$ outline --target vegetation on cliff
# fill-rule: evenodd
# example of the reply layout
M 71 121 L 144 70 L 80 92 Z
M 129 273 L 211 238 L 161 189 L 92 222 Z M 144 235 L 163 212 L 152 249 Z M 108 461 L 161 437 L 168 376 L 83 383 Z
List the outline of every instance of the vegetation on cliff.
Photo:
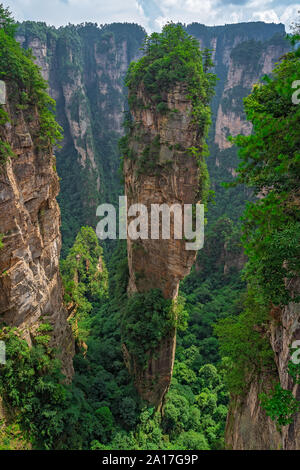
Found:
M 63 279 L 65 294 L 64 299 L 70 313 L 69 319 L 72 325 L 75 338 L 84 342 L 89 331 L 89 313 L 96 307 L 100 307 L 107 297 L 108 292 L 108 273 L 102 256 L 103 250 L 99 243 L 96 235 L 94 231 L 91 227 L 82 227 L 78 233 L 73 246 L 70 250 L 66 259 L 61 261 L 61 272 Z
M 249 202 L 244 215 L 243 242 L 248 259 L 245 270 L 245 278 L 248 285 L 247 308 L 239 318 L 226 318 L 217 328 L 221 343 L 221 352 L 232 360 L 228 377 L 230 390 L 235 393 L 241 392 L 261 369 L 272 368 L 273 353 L 266 335 L 271 320 L 270 311 L 275 308 L 282 308 L 291 301 L 300 302 L 290 287 L 290 280 L 300 275 L 300 229 L 299 188 L 300 108 L 293 101 L 293 82 L 299 77 L 300 63 L 299 49 L 287 54 L 274 70 L 272 77 L 264 77 L 264 83 L 255 86 L 251 95 L 244 100 L 247 117 L 253 123 L 254 133 L 248 137 L 239 136 L 232 140 L 240 147 L 239 155 L 241 159 L 236 184 L 244 184 L 250 187 L 258 197 L 254 202 Z M 291 422 L 291 417 L 299 408 L 299 404 L 290 391 L 283 390 L 279 383 L 269 397 L 265 393 L 262 397 L 262 403 L 267 413 L 281 425 Z
M 3 26 L 0 29 L 0 79 L 6 83 L 7 87 L 8 99 L 15 105 L 16 111 L 21 110 L 28 121 L 34 121 L 34 109 L 38 114 L 38 122 L 36 140 L 36 144 L 42 148 L 48 148 L 61 139 L 61 128 L 56 121 L 53 112 L 55 109 L 55 102 L 46 92 L 48 85 L 42 77 L 39 68 L 34 64 L 32 55 L 30 51 L 25 51 L 15 39 L 16 26 L 8 10 L 0 4 L 0 18 Z M 1 140 L 1 147 L 2 161 L 6 161 L 5 155 L 10 157 L 11 151 L 8 143 Z M 8 120 L 8 116 L 1 105 L 0 112 L 1 126 Z M 4 147 L 6 144 L 6 152 Z
M 60 185 L 61 190 L 58 197 L 62 218 L 62 258 L 66 257 L 82 225 L 94 226 L 96 222 L 96 208 L 101 202 L 117 204 L 118 197 L 122 192 L 118 171 L 119 165 L 118 141 L 120 137 L 123 112 L 126 101 L 124 78 L 128 66 L 131 60 L 139 55 L 139 50 L 145 35 L 145 30 L 139 25 L 132 23 L 115 23 L 103 25 L 95 23 L 85 23 L 56 28 L 41 22 L 26 21 L 18 25 L 17 36 L 25 49 L 32 48 L 34 53 L 39 57 L 39 51 L 42 47 L 46 55 L 37 59 L 49 77 L 49 88 L 55 91 L 57 121 L 64 127 L 64 138 L 61 148 L 56 151 L 58 173 L 61 178 Z
M 187 33 L 180 25 L 170 23 L 165 25 L 161 33 L 154 33 L 146 37 L 142 49 L 145 55 L 137 62 L 131 62 L 126 79 L 126 84 L 130 90 L 129 101 L 131 105 L 136 104 L 138 89 L 143 85 L 146 93 L 151 96 L 151 100 L 156 103 L 158 112 L 163 112 L 167 111 L 162 94 L 170 92 L 175 86 L 182 84 L 187 87 L 187 98 L 191 99 L 193 107 L 193 115 L 199 126 L 199 130 L 202 136 L 206 137 L 210 121 L 210 108 L 209 104 L 214 92 L 215 74 L 208 73 L 208 69 L 212 66 L 211 56 L 208 50 L 201 54 L 198 41 Z
M 125 189 L 129 205 L 139 201 L 149 206 L 152 202 L 165 203 L 206 203 L 209 189 L 209 178 L 205 161 L 207 150 L 205 141 L 211 120 L 210 100 L 213 94 L 216 76 L 208 72 L 212 64 L 209 51 L 200 52 L 198 41 L 188 35 L 180 24 L 167 23 L 160 33 L 153 33 L 144 40 L 143 57 L 130 65 L 125 81 L 129 91 L 129 103 L 130 109 L 126 123 L 127 133 L 121 140 L 124 163 Z M 128 241 L 128 255 L 130 276 L 128 307 L 123 314 L 122 327 L 126 363 L 135 379 L 136 386 L 141 396 L 157 408 L 161 406 L 172 376 L 175 347 L 176 329 L 180 324 L 180 316 L 184 311 L 176 297 L 180 280 L 189 272 L 197 253 L 185 249 L 183 242 L 179 243 L 156 241 L 152 240 L 147 244 L 141 241 L 141 247 L 144 251 L 143 262 L 138 262 L 137 245 Z M 175 263 L 165 264 L 171 253 Z M 150 183 L 152 188 L 151 194 L 143 189 Z M 156 295 L 161 288 L 160 300 Z
M 162 33 L 154 33 L 145 38 L 142 49 L 144 55 L 139 61 L 131 63 L 126 76 L 125 82 L 129 90 L 129 103 L 131 111 L 135 109 L 146 109 L 151 107 L 153 112 L 159 115 L 178 113 L 177 109 L 168 107 L 168 95 L 178 89 L 191 104 L 192 123 L 195 127 L 199 140 L 198 147 L 186 149 L 188 155 L 194 156 L 199 167 L 199 197 L 203 203 L 207 202 L 209 190 L 209 178 L 205 161 L 207 154 L 206 138 L 211 121 L 211 115 L 210 102 L 213 95 L 217 77 L 209 71 L 212 66 L 211 53 L 208 49 L 200 51 L 198 41 L 187 33 L 180 24 L 169 23 L 163 27 Z M 139 124 L 134 122 L 130 113 L 125 123 L 128 134 L 121 139 L 120 146 L 123 157 L 138 160 L 138 174 L 159 173 L 161 164 L 157 161 L 161 144 L 159 135 L 151 142 L 151 136 L 142 136 L 138 138 L 150 141 L 143 151 L 142 155 L 137 155 L 129 145 L 129 140 Z M 174 143 L 168 142 L 171 151 Z M 172 160 L 168 160 L 165 164 L 172 164 Z M 179 145 L 178 150 L 182 150 Z
M 97 197 L 95 181 L 80 167 L 63 108 L 63 96 L 58 97 L 58 112 L 67 134 L 66 143 L 59 156 L 58 169 L 63 177 L 63 193 L 60 198 L 63 210 L 64 258 L 61 267 L 69 310 L 77 342 L 77 354 L 74 361 L 76 373 L 71 387 L 64 384 L 59 364 L 48 347 L 49 325 L 43 325 L 31 350 L 18 332 L 2 328 L 0 338 L 6 340 L 9 359 L 5 366 L 0 365 L 0 391 L 12 422 L 3 433 L 0 426 L 0 447 L 6 448 L 10 433 L 21 433 L 31 441 L 33 448 L 62 449 L 222 449 L 228 401 L 227 386 L 237 394 L 246 386 L 245 376 L 263 367 L 272 369 L 272 357 L 264 332 L 268 322 L 269 300 L 274 298 L 278 304 L 288 302 L 289 295 L 282 280 L 290 270 L 280 262 L 288 258 L 293 269 L 297 269 L 299 221 L 295 224 L 296 206 L 292 203 L 295 192 L 299 139 L 299 119 L 294 121 L 288 88 L 280 78 L 286 73 L 283 69 L 263 87 L 256 88 L 247 102 L 249 116 L 257 127 L 255 137 L 236 139 L 242 150 L 242 163 L 239 179 L 258 193 L 266 187 L 273 196 L 249 205 L 245 222 L 245 241 L 249 258 L 247 280 L 250 286 L 245 308 L 244 282 L 240 278 L 240 266 L 243 262 L 239 240 L 240 228 L 231 221 L 239 218 L 245 199 L 251 199 L 251 189 L 232 188 L 226 194 L 220 186 L 225 171 L 236 166 L 235 148 L 221 152 L 211 142 L 210 146 L 216 158 L 222 156 L 219 168 L 212 162 L 214 186 L 217 192 L 216 206 L 211 208 L 205 244 L 190 275 L 182 283 L 180 289 L 189 317 L 187 330 L 179 332 L 173 378 L 162 418 L 140 400 L 124 365 L 121 348 L 122 334 L 133 339 L 132 345 L 141 357 L 149 345 L 153 347 L 165 331 L 159 316 L 150 317 L 146 342 L 140 345 L 134 336 L 143 310 L 155 304 L 157 312 L 168 315 L 170 306 L 157 290 L 146 296 L 136 296 L 127 304 L 128 269 L 125 246 L 121 243 L 115 251 L 105 251 L 108 262 L 104 263 L 102 250 L 92 229 L 80 226 L 90 215 Z M 201 58 L 195 48 L 185 45 L 186 36 L 178 26 L 167 25 L 163 41 L 157 35 L 147 39 L 145 44 L 150 54 L 141 67 L 133 65 L 128 76 L 129 83 L 135 88 L 134 73 L 138 81 L 146 79 L 147 92 L 160 114 L 167 113 L 163 95 L 177 80 L 182 81 L 187 73 L 196 119 L 205 127 L 208 122 L 207 105 L 213 76 L 204 73 L 203 65 L 193 66 L 193 57 Z M 25 22 L 18 31 L 28 40 L 33 36 L 58 47 L 49 50 L 59 63 L 59 76 L 65 83 L 72 82 L 84 67 L 89 78 L 95 77 L 96 68 L 91 51 L 95 44 L 99 54 L 109 54 L 108 67 L 117 61 L 118 51 L 129 36 L 128 57 L 135 56 L 145 31 L 136 25 L 109 25 L 101 28 L 93 24 L 69 26 L 58 31 L 43 24 Z M 89 106 L 81 93 L 74 95 L 69 111 L 77 123 L 81 106 L 92 115 L 92 133 L 95 144 L 97 164 L 101 169 L 101 195 L 114 198 L 120 188 L 117 182 L 117 133 L 107 130 L 106 116 L 114 114 L 123 99 L 114 87 L 104 65 L 102 81 L 108 95 L 100 97 L 98 82 L 90 80 L 87 92 Z M 23 92 L 29 85 L 37 91 L 36 97 L 23 95 L 17 103 L 24 111 L 32 99 L 36 105 L 45 89 L 29 54 L 23 53 L 12 38 L 15 27 L 7 12 L 6 16 L 5 43 L 12 50 L 7 58 L 13 72 L 19 65 L 24 77 L 19 83 Z M 241 35 L 247 30 L 261 38 L 277 31 L 277 25 L 252 24 L 210 28 L 194 23 L 187 28 L 190 33 L 203 32 L 203 37 L 210 40 L 216 31 L 220 32 L 218 44 L 225 42 L 234 30 Z M 268 413 L 281 424 L 295 411 L 295 401 L 278 387 L 262 401 Z M 167 45 L 167 37 L 173 42 L 177 34 L 180 38 L 175 68 L 168 73 L 172 52 Z M 44 138 L 58 137 L 43 97 L 40 106 L 51 121 Z M 285 61 L 290 82 L 299 64 L 291 54 Z M 233 53 L 238 61 L 247 62 L 244 56 L 253 44 L 245 44 Z M 213 326 L 216 321 L 227 317 L 216 330 L 221 338 L 221 359 Z M 202 76 L 201 89 L 206 92 L 204 104 L 195 91 Z M 238 109 L 244 90 L 234 90 Z M 265 147 L 266 129 L 274 136 Z M 129 321 L 122 333 L 120 326 L 125 315 Z M 255 268 L 260 280 L 260 287 L 255 281 Z M 147 163 L 149 155 L 146 151 L 142 165 Z M 291 142 L 284 137 L 292 130 Z M 5 124 L 5 115 L 1 113 L 1 125 Z M 4 80 L 10 71 L 4 68 Z M 84 197 L 92 204 L 84 205 Z M 273 126 L 282 138 L 273 133 Z M 286 124 L 293 122 L 294 130 Z M 277 156 L 273 160 L 273 146 Z M 72 62 L 70 52 L 76 57 Z
M 128 308 L 127 297 L 128 267 L 124 247 L 120 247 L 110 259 L 108 264 L 109 278 L 109 289 L 107 297 L 107 277 L 101 249 L 92 228 L 82 227 L 71 250 L 61 266 L 66 292 L 66 302 L 75 313 L 73 321 L 77 334 L 77 355 L 74 362 L 76 372 L 72 385 L 68 386 L 63 383 L 59 363 L 50 357 L 52 352 L 48 351 L 48 335 L 47 326 L 43 327 L 33 348 L 28 347 L 19 333 L 12 332 L 8 340 L 10 361 L 0 366 L 5 406 L 14 410 L 13 423 L 16 418 L 19 426 L 34 448 L 119 449 L 199 449 L 216 448 L 222 446 L 222 436 L 226 414 L 227 395 L 223 385 L 222 372 L 197 354 L 196 338 L 186 337 L 182 331 L 179 342 L 190 346 L 179 348 L 180 358 L 176 363 L 173 382 L 169 395 L 163 420 L 139 399 L 124 365 L 121 348 L 120 320 L 123 313 Z M 197 299 L 191 297 L 188 302 L 200 308 L 201 296 L 198 292 Z M 156 301 L 158 305 L 167 303 L 158 292 Z M 206 333 L 200 332 L 202 326 L 198 325 L 194 328 L 199 330 L 199 338 L 203 339 Z M 23 357 L 20 367 L 15 359 L 16 353 Z M 13 373 L 17 379 L 8 386 L 7 382 Z M 20 379 L 20 369 L 28 372 Z M 157 335 L 157 324 L 151 333 Z M 209 294 L 204 288 L 203 299 Z

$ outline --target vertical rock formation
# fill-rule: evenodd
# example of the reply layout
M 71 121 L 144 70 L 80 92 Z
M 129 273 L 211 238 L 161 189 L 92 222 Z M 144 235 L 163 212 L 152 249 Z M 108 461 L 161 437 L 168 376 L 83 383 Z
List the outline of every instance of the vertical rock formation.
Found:
M 170 207 L 174 204 L 180 204 L 183 213 L 183 204 L 194 204 L 199 201 L 199 170 L 195 156 L 188 151 L 192 147 L 200 148 L 202 139 L 198 126 L 193 121 L 191 100 L 187 97 L 188 93 L 185 86 L 178 86 L 164 96 L 164 100 L 169 111 L 166 115 L 160 113 L 142 88 L 138 91 L 138 97 L 143 104 L 142 108 L 131 107 L 134 124 L 134 128 L 130 135 L 129 149 L 138 157 L 134 160 L 126 158 L 124 163 L 125 183 L 125 193 L 127 197 L 128 207 L 136 203 L 143 203 L 147 208 L 150 219 L 151 204 L 166 204 Z M 178 293 L 179 281 L 187 275 L 195 259 L 195 251 L 185 249 L 186 240 L 163 239 L 155 240 L 150 239 L 151 227 L 149 223 L 149 240 L 134 241 L 128 238 L 129 271 L 130 275 L 129 288 L 129 293 L 145 291 L 154 288 L 161 288 L 165 298 L 175 298 Z M 152 158 L 154 169 L 146 169 Z M 140 160 L 146 155 L 146 159 L 143 167 Z
M 204 139 L 210 114 L 208 104 L 210 93 L 208 80 L 202 68 L 201 56 L 196 42 L 191 42 L 197 51 L 195 67 L 199 75 L 195 74 L 195 81 L 199 80 L 196 91 L 192 92 L 187 73 L 186 81 L 175 80 L 166 86 L 160 85 L 153 71 L 152 79 L 157 90 L 151 92 L 145 83 L 146 79 L 136 77 L 133 70 L 129 83 L 129 99 L 132 119 L 124 153 L 125 193 L 127 197 L 128 208 L 137 203 L 145 205 L 148 212 L 148 239 L 131 240 L 128 236 L 129 295 L 146 292 L 152 289 L 160 289 L 165 299 L 177 300 L 179 282 L 189 273 L 196 256 L 196 251 L 186 249 L 186 239 L 174 239 L 174 222 L 171 218 L 171 239 L 162 239 L 162 221 L 159 222 L 160 231 L 159 239 L 151 239 L 151 224 L 150 217 L 152 204 L 166 204 L 169 208 L 174 204 L 178 204 L 183 211 L 184 204 L 193 204 L 203 201 L 204 189 L 207 185 L 206 167 L 203 159 Z M 150 357 L 145 368 L 141 367 L 135 357 L 127 348 L 126 341 L 124 345 L 125 357 L 130 372 L 134 375 L 135 383 L 140 395 L 149 402 L 159 407 L 170 384 L 175 354 L 176 332 L 173 327 L 166 336 L 162 338 L 155 350 L 150 352 Z M 172 44 L 172 27 L 163 30 L 166 41 L 170 41 L 169 48 L 151 56 L 151 39 L 146 59 L 152 64 L 154 71 L 156 56 L 166 58 L 166 64 L 170 50 L 173 55 L 176 45 Z M 199 115 L 195 116 L 193 96 L 195 92 L 206 113 L 201 127 Z M 190 39 L 174 27 L 178 38 L 178 45 L 183 41 L 190 43 Z M 163 64 L 161 72 L 172 75 L 172 61 L 167 66 Z M 143 68 L 145 63 L 141 58 L 140 65 L 146 78 L 148 67 Z M 179 76 L 181 64 L 176 68 Z M 128 216 L 128 224 L 133 219 Z M 196 150 L 198 158 L 192 150 Z
M 130 136 L 129 148 L 138 155 L 136 162 L 127 158 L 124 163 L 125 183 L 125 192 L 129 208 L 134 203 L 143 203 L 151 214 L 151 204 L 178 204 L 183 208 L 183 204 L 193 204 L 198 202 L 198 188 L 199 178 L 197 162 L 193 155 L 189 155 L 187 149 L 193 146 L 199 146 L 200 142 L 197 126 L 191 122 L 191 102 L 187 97 L 187 91 L 182 87 L 178 87 L 165 95 L 167 106 L 170 111 L 177 109 L 177 113 L 160 114 L 142 89 L 138 93 L 146 109 L 132 109 L 135 126 Z M 155 288 L 161 289 L 165 298 L 174 299 L 178 296 L 179 281 L 188 274 L 196 256 L 196 252 L 185 250 L 186 240 L 162 240 L 161 235 L 159 240 L 141 240 L 133 241 L 128 237 L 129 293 L 142 292 Z M 133 363 L 132 370 L 137 388 L 141 396 L 150 402 L 158 405 L 169 388 L 174 362 L 176 339 L 176 332 L 174 328 L 162 341 L 144 370 L 140 370 L 134 358 L 129 358 Z M 155 170 L 147 172 L 140 170 L 139 159 L 149 149 L 148 159 L 155 158 Z M 155 376 L 160 377 L 153 388 L 152 385 Z
M 7 102 L 4 108 L 8 114 L 9 120 L 0 129 L 0 140 L 12 149 L 13 156 L 5 155 L 6 161 L 1 163 L 0 172 L 0 230 L 3 246 L 0 250 L 0 321 L 8 325 L 18 327 L 23 333 L 25 338 L 30 346 L 40 323 L 51 323 L 53 330 L 50 345 L 59 349 L 64 373 L 70 379 L 73 373 L 72 359 L 74 352 L 74 343 L 71 330 L 67 322 L 67 313 L 63 304 L 63 293 L 59 269 L 59 258 L 61 245 L 60 226 L 60 212 L 56 199 L 59 189 L 58 177 L 55 168 L 55 159 L 51 145 L 47 148 L 41 149 L 39 140 L 42 132 L 37 106 L 24 106 L 24 112 L 18 100 L 19 96 L 15 86 L 7 81 Z
M 208 27 L 195 22 L 187 26 L 187 32 L 198 39 L 202 48 L 206 47 L 214 51 L 212 56 L 215 66 L 214 70 L 219 79 L 216 88 L 216 94 L 212 104 L 213 116 L 213 141 L 221 151 L 231 146 L 226 136 L 242 133 L 248 134 L 252 129 L 243 112 L 242 99 L 251 92 L 252 85 L 258 81 L 262 75 L 270 73 L 281 55 L 289 50 L 289 44 L 284 40 L 285 29 L 283 24 L 268 24 L 261 22 L 250 22 L 222 26 Z
M 227 75 L 217 113 L 214 141 L 218 146 L 220 150 L 228 149 L 232 144 L 226 139 L 230 135 L 235 136 L 239 134 L 249 135 L 253 129 L 250 123 L 247 119 L 243 111 L 243 97 L 250 93 L 254 84 L 258 82 L 263 75 L 271 73 L 276 63 L 282 55 L 288 51 L 288 43 L 282 38 L 276 36 L 264 42 L 259 42 L 254 39 L 247 40 L 239 43 L 231 50 L 229 59 L 227 65 Z

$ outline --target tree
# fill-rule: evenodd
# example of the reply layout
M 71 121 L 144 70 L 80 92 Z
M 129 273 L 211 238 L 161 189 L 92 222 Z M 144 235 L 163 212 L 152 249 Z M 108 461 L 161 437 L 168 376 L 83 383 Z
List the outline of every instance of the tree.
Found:
M 1 2 L 0 5 L 0 28 L 2 28 L 8 36 L 13 37 L 15 36 L 15 33 L 17 29 L 17 26 L 14 20 L 11 15 L 11 13 L 9 9 L 4 7 L 4 6 Z

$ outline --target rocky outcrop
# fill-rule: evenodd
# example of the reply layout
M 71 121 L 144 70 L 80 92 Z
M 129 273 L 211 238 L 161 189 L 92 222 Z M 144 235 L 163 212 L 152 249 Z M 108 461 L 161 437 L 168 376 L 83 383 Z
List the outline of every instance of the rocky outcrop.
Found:
M 0 139 L 11 146 L 14 156 L 7 159 L 6 163 L 1 165 L 0 174 L 0 232 L 3 236 L 3 246 L 0 252 L 0 321 L 8 325 L 18 327 L 22 332 L 29 345 L 31 345 L 37 329 L 41 323 L 50 323 L 53 328 L 50 345 L 59 349 L 64 372 L 68 379 L 72 378 L 73 370 L 72 359 L 74 352 L 74 343 L 71 330 L 66 319 L 67 314 L 63 302 L 63 292 L 59 269 L 59 260 L 61 244 L 60 227 L 60 212 L 56 199 L 59 189 L 58 177 L 55 168 L 55 159 L 52 148 L 42 150 L 38 148 L 37 141 L 40 131 L 39 116 L 36 108 L 31 109 L 32 117 L 28 118 L 28 109 L 25 115 L 15 101 L 9 100 L 5 106 L 11 121 L 1 128 Z M 10 87 L 8 83 L 8 97 L 10 94 Z
M 134 126 L 129 139 L 129 151 L 134 157 L 125 159 L 124 163 L 125 185 L 128 207 L 139 202 L 145 205 L 150 216 L 152 204 L 166 204 L 170 207 L 174 204 L 179 204 L 182 209 L 184 204 L 193 204 L 198 201 L 199 171 L 195 156 L 188 152 L 189 147 L 201 147 L 202 138 L 197 130 L 197 125 L 193 122 L 191 113 L 192 105 L 183 86 L 179 86 L 162 96 L 168 109 L 168 113 L 159 113 L 141 86 L 137 95 L 140 105 L 132 108 Z M 171 221 L 171 239 L 162 239 L 161 231 L 158 240 L 150 239 L 151 225 L 149 216 L 149 239 L 132 240 L 128 236 L 129 293 L 142 292 L 157 288 L 161 289 L 165 298 L 174 300 L 178 294 L 179 282 L 188 274 L 196 256 L 196 251 L 186 249 L 184 239 L 173 239 L 174 227 Z M 127 364 L 132 361 L 131 371 L 135 378 L 135 384 L 141 396 L 155 405 L 160 404 L 170 384 L 175 354 L 176 333 L 174 329 L 164 338 L 148 363 L 146 369 L 141 370 L 134 358 L 125 357 Z M 128 224 L 133 219 L 128 216 Z

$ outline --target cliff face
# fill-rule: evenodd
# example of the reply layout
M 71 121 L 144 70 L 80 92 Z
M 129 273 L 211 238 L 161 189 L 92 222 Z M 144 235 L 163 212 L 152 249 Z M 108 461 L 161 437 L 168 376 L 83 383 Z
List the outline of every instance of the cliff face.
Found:
M 81 226 L 85 224 L 96 225 L 96 207 L 102 202 L 116 202 L 120 193 L 118 141 L 123 132 L 122 127 L 126 97 L 123 81 L 125 74 L 131 61 L 137 58 L 145 33 L 143 29 L 137 25 L 115 24 L 107 26 L 101 29 L 91 23 L 85 26 L 73 26 L 57 29 L 48 27 L 44 24 L 27 22 L 20 27 L 17 38 L 24 48 L 31 48 L 44 77 L 48 80 L 50 94 L 57 102 L 57 119 L 64 129 L 64 139 L 62 143 L 62 149 L 57 151 L 57 165 L 58 173 L 62 177 L 59 201 L 62 213 L 62 233 L 65 246 L 70 247 Z
M 140 54 L 139 50 L 144 34 L 143 30 L 135 25 L 111 25 L 101 30 L 94 25 L 61 28 L 57 30 L 35 23 L 24 23 L 20 29 L 18 39 L 25 48 L 31 47 L 49 83 L 50 94 L 57 100 L 57 117 L 65 132 L 63 147 L 57 154 L 58 173 L 62 177 L 60 201 L 63 223 L 62 231 L 66 246 L 71 246 L 74 237 L 83 223 L 94 223 L 95 207 L 101 202 L 114 202 L 120 190 L 118 179 L 119 154 L 116 142 L 122 133 L 121 126 L 126 99 L 122 81 L 129 63 Z M 216 191 L 217 212 L 212 208 L 209 213 L 213 216 L 227 213 L 229 198 L 231 204 L 232 196 L 225 197 L 218 183 L 232 176 L 237 164 L 236 150 L 226 141 L 229 134 L 249 133 L 252 127 L 245 119 L 242 107 L 242 98 L 250 93 L 252 85 L 265 73 L 269 73 L 278 59 L 289 48 L 283 40 L 284 25 L 254 23 L 209 27 L 195 23 L 187 27 L 187 31 L 199 40 L 200 46 L 213 49 L 214 70 L 219 79 L 212 105 L 213 123 L 209 146 L 211 155 L 208 162 L 213 187 Z M 189 146 L 188 127 L 181 119 L 189 105 L 182 90 L 175 90 L 166 97 L 169 106 L 182 109 L 173 121 L 156 115 L 153 109 L 136 110 L 136 118 L 140 121 L 145 137 L 142 144 L 132 143 L 133 150 L 139 153 L 158 136 L 160 141 L 159 158 L 161 165 L 159 175 L 136 175 L 136 163 L 129 161 L 125 162 L 127 203 L 147 201 L 146 205 L 173 201 L 181 203 L 193 200 L 192 186 L 195 176 L 192 158 L 183 162 L 187 171 L 183 171 L 180 153 L 167 147 L 177 142 Z M 143 240 L 138 243 L 129 242 L 130 292 L 140 292 L 155 287 L 162 288 L 166 298 L 176 298 L 179 280 L 188 273 L 193 260 L 193 252 L 185 252 L 182 242 L 160 240 L 159 251 L 154 241 Z M 233 403 L 227 426 L 227 444 L 234 448 L 278 448 L 282 441 L 273 424 L 265 415 L 258 403 L 259 382 L 252 385 L 248 395 L 243 402 Z M 135 367 L 136 382 L 141 395 L 153 402 L 158 402 L 167 389 L 171 377 L 175 347 L 175 331 L 159 345 L 157 357 L 149 363 L 144 373 Z M 274 326 L 270 333 L 282 384 L 287 380 L 284 370 L 290 336 L 297 334 L 296 317 L 285 312 L 282 316 L 282 324 Z M 225 272 L 232 266 L 240 268 L 244 261 L 243 255 L 227 256 L 224 246 Z M 149 386 L 154 371 L 159 371 L 161 380 L 154 392 Z M 285 432 L 285 446 L 292 446 L 293 426 L 289 426 Z M 249 192 L 238 193 L 237 203 L 249 198 Z M 177 163 L 168 167 L 170 159 Z M 233 412 L 237 419 L 233 424 Z
M 300 386 L 294 383 L 292 378 L 288 373 L 288 364 L 291 359 L 290 347 L 294 340 L 300 340 L 300 305 L 292 302 L 282 309 L 277 308 L 273 309 L 273 314 L 276 318 L 272 321 L 268 335 L 274 354 L 276 369 L 273 377 L 265 373 L 256 378 L 251 385 L 245 396 L 232 400 L 227 420 L 225 439 L 227 447 L 236 450 L 297 450 L 300 446 L 300 413 L 296 413 L 292 423 L 282 427 L 281 433 L 277 430 L 275 424 L 266 414 L 260 405 L 259 395 L 267 388 L 273 385 L 272 381 L 279 381 L 284 389 L 291 390 L 296 398 L 300 401 Z M 289 287 L 294 295 L 300 295 L 300 278 L 294 278 L 290 283 Z
M 37 329 L 41 323 L 50 323 L 53 327 L 50 345 L 60 349 L 64 373 L 69 380 L 73 373 L 72 359 L 74 352 L 74 345 L 71 330 L 68 324 L 62 298 L 63 293 L 59 271 L 59 258 L 61 245 L 60 226 L 60 213 L 56 198 L 59 191 L 58 177 L 55 168 L 55 158 L 52 153 L 52 148 L 45 150 L 38 150 L 37 141 L 40 131 L 39 116 L 36 108 L 30 110 L 33 116 L 30 121 L 18 107 L 15 101 L 9 99 L 5 107 L 11 121 L 0 129 L 0 139 L 11 146 L 15 156 L 9 158 L 0 171 L 0 231 L 3 236 L 3 247 L 0 252 L 0 320 L 23 331 L 25 338 L 30 346 Z M 8 84 L 7 89 L 9 98 L 11 91 Z
M 187 31 L 198 39 L 201 47 L 215 50 L 212 57 L 215 65 L 214 71 L 219 79 L 216 89 L 216 95 L 213 101 L 213 141 L 221 151 L 232 146 L 227 140 L 227 135 L 247 134 L 251 132 L 251 125 L 246 120 L 243 110 L 242 98 L 248 95 L 251 91 L 252 85 L 258 81 L 265 74 L 269 74 L 278 60 L 288 49 L 288 44 L 284 39 L 285 30 L 283 24 L 267 24 L 260 22 L 254 23 L 244 23 L 213 27 L 208 27 L 195 23 L 187 26 Z
M 169 110 L 177 108 L 178 112 L 165 115 L 159 114 L 145 95 L 144 91 L 140 90 L 138 97 L 143 103 L 146 109 L 133 109 L 132 113 L 136 127 L 130 137 L 130 148 L 136 155 L 141 156 L 146 151 L 149 160 L 154 159 L 156 167 L 154 171 L 144 169 L 141 165 L 139 159 L 135 160 L 125 159 L 124 165 L 125 181 L 125 191 L 129 208 L 134 203 L 143 203 L 147 208 L 150 220 L 151 204 L 180 204 L 183 211 L 183 204 L 196 204 L 199 181 L 197 161 L 193 155 L 187 155 L 187 148 L 199 146 L 199 139 L 196 125 L 192 124 L 191 109 L 191 103 L 187 97 L 187 93 L 182 87 L 169 92 L 165 98 Z M 157 288 L 162 289 L 165 298 L 175 298 L 178 293 L 179 281 L 187 275 L 195 259 L 195 251 L 185 249 L 186 240 L 162 240 L 160 234 L 160 240 L 141 240 L 137 243 L 128 238 L 128 250 L 130 278 L 129 283 L 129 289 L 130 293 Z M 149 239 L 151 230 L 149 219 Z M 129 218 L 128 223 L 133 219 Z
M 228 70 L 220 103 L 218 107 L 214 140 L 221 151 L 233 145 L 227 140 L 228 135 L 236 136 L 237 134 L 249 135 L 253 129 L 250 122 L 246 121 L 243 111 L 243 107 L 242 98 L 250 93 L 253 86 L 263 75 L 271 73 L 276 63 L 283 54 L 287 52 L 288 48 L 284 41 L 275 41 L 273 45 L 271 40 L 262 46 L 252 40 L 240 43 L 233 48 L 227 63 Z

